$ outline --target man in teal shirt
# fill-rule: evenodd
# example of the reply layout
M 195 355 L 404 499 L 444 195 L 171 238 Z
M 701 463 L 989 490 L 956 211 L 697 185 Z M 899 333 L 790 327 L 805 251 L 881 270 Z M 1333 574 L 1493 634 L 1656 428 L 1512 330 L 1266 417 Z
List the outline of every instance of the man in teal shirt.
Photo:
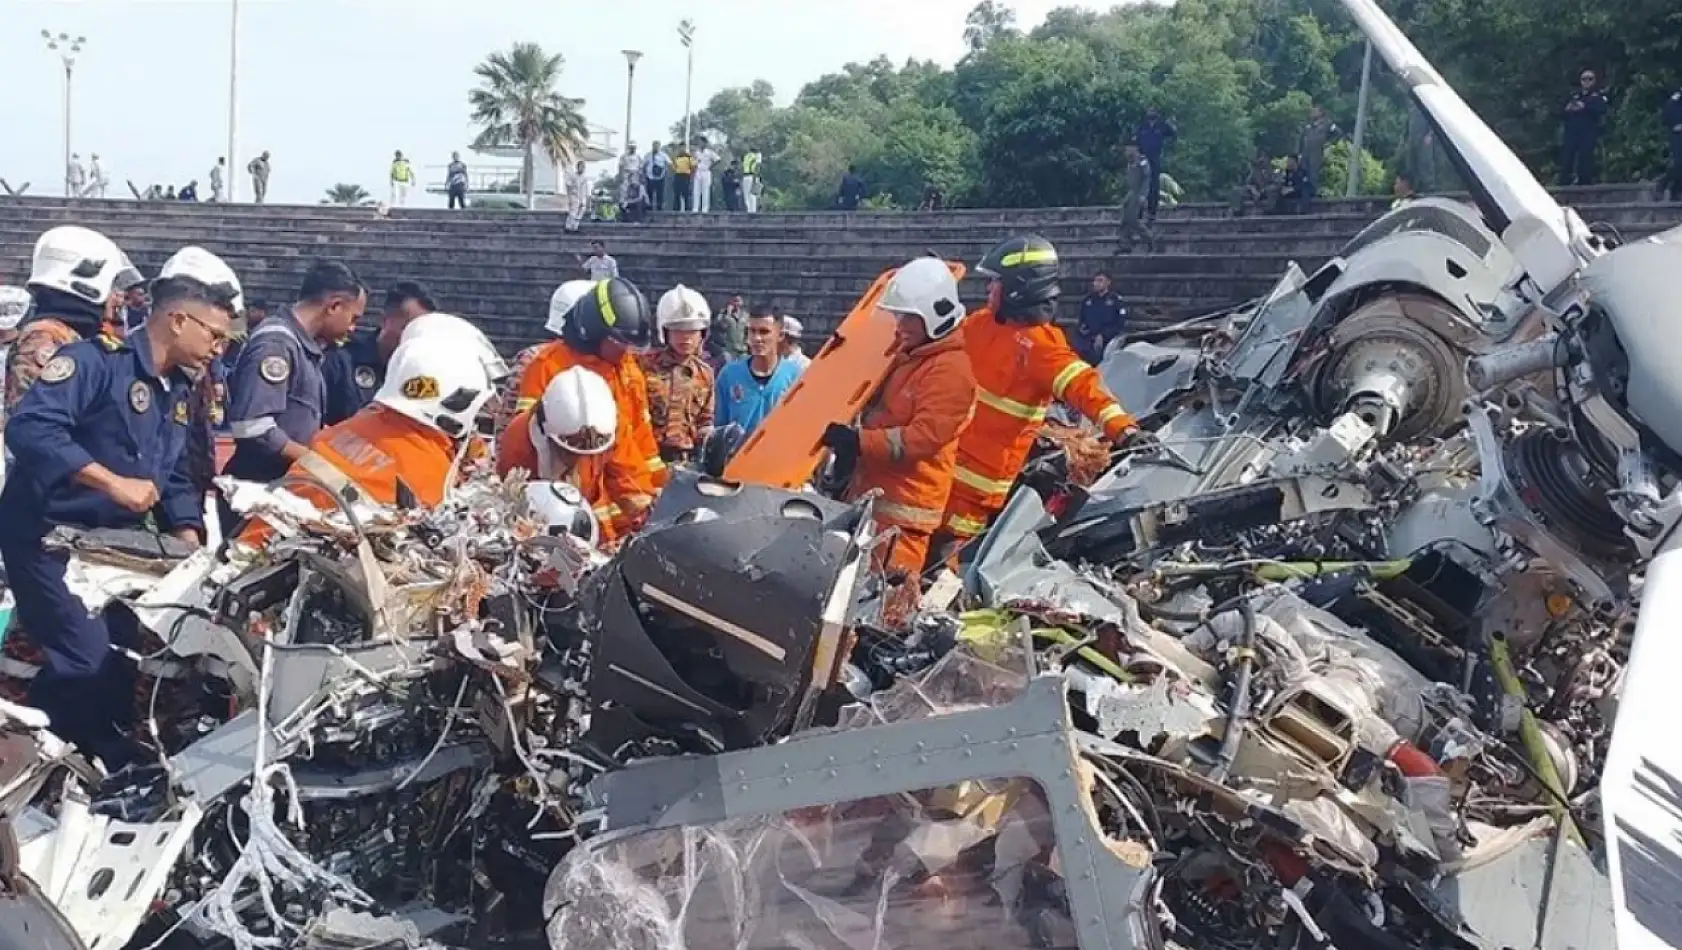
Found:
M 751 434 L 800 378 L 799 368 L 792 362 L 781 358 L 781 321 L 767 306 L 759 309 L 747 320 L 746 336 L 749 355 L 732 361 L 721 370 L 716 380 L 716 408 L 715 425 L 721 427 L 734 423 L 742 428 L 744 435 Z

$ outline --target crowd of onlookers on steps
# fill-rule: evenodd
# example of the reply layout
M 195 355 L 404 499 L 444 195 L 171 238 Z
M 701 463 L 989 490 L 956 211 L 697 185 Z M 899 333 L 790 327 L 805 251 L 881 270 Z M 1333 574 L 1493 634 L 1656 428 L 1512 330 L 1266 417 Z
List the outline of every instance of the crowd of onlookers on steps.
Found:
M 764 155 L 755 144 L 722 151 L 700 136 L 691 145 L 655 143 L 644 153 L 631 142 L 620 158 L 610 191 L 600 193 L 582 161 L 563 176 L 570 228 L 588 219 L 644 220 L 652 213 L 758 212 L 764 191 Z M 1321 193 L 1328 148 L 1345 133 L 1320 106 L 1313 106 L 1293 152 L 1278 156 L 1259 150 L 1244 181 L 1235 189 L 1232 202 L 1235 213 L 1304 214 Z M 1167 159 L 1179 134 L 1174 124 L 1155 107 L 1147 109 L 1124 149 L 1122 201 L 1125 249 L 1155 243 L 1152 226 L 1165 199 L 1172 205 L 1180 190 L 1167 171 Z M 1560 109 L 1559 186 L 1597 184 L 1600 148 L 1612 99 L 1594 69 L 1584 69 Z M 1436 188 L 1434 133 L 1419 120 L 1394 187 L 1399 199 Z M 1670 146 L 1669 166 L 1654 184 L 1657 198 L 1682 202 L 1682 90 L 1677 90 L 1662 103 L 1659 119 Z M 96 153 L 86 166 L 73 154 L 65 176 L 70 195 L 106 198 L 110 180 Z M 865 204 L 871 191 L 856 167 L 848 167 L 837 187 L 833 206 L 854 211 Z M 417 181 L 412 163 L 398 150 L 389 169 L 390 205 L 403 206 Z M 445 174 L 450 208 L 467 207 L 468 169 L 455 152 Z M 152 185 L 139 195 L 146 200 L 201 201 L 198 178 L 179 187 Z M 265 202 L 270 174 L 270 153 L 265 151 L 247 164 L 255 203 Z M 208 173 L 208 201 L 225 201 L 226 159 L 219 157 Z M 947 200 L 938 185 L 926 186 L 920 209 L 941 211 Z

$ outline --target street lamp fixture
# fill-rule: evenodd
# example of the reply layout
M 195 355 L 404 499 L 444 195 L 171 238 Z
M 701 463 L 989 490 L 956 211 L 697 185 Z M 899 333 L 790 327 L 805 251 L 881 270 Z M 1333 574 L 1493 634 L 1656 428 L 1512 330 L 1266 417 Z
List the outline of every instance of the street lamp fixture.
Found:
M 684 118 L 684 146 L 688 148 L 691 138 L 692 91 L 693 85 L 694 43 L 696 28 L 693 21 L 684 18 L 678 26 L 678 35 L 687 52 Z
M 75 197 L 70 172 L 72 149 L 71 141 L 72 127 L 72 94 L 73 72 L 76 59 L 87 40 L 83 35 L 73 37 L 66 33 L 56 33 L 43 29 L 41 35 L 49 51 L 60 55 L 65 75 L 64 122 L 64 145 L 63 166 L 66 197 Z
M 635 67 L 644 54 L 640 51 L 627 49 L 622 51 L 626 59 L 628 68 L 627 79 L 627 94 L 626 117 L 624 131 L 624 142 L 628 149 L 632 143 L 632 125 Z

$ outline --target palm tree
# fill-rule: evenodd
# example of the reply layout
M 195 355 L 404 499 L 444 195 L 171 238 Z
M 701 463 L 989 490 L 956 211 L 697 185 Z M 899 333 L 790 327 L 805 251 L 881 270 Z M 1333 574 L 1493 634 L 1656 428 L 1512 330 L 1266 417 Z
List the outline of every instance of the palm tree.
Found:
M 565 98 L 556 87 L 565 61 L 561 55 L 547 55 L 537 43 L 515 43 L 508 51 L 492 53 L 474 69 L 482 84 L 468 93 L 473 122 L 484 127 L 472 145 L 477 149 L 518 146 L 524 155 L 523 177 L 528 208 L 535 205 L 534 173 L 537 149 L 541 147 L 549 158 L 564 168 L 580 153 L 588 137 L 588 128 L 580 110 L 584 100 Z
M 373 199 L 369 192 L 360 185 L 343 183 L 338 183 L 328 189 L 321 203 L 352 207 L 359 207 L 373 205 Z

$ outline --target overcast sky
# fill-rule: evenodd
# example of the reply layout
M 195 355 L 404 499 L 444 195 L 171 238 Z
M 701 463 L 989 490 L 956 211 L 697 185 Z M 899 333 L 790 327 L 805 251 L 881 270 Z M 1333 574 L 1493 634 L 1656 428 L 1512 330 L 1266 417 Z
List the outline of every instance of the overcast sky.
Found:
M 314 203 L 333 182 L 354 182 L 383 197 L 392 150 L 402 148 L 430 182 L 453 149 L 465 150 L 473 134 L 466 99 L 475 63 L 516 41 L 534 41 L 566 56 L 562 92 L 584 100 L 589 121 L 618 130 L 624 123 L 626 69 L 621 50 L 634 47 L 646 54 L 637 68 L 633 137 L 640 143 L 663 138 L 684 107 L 685 53 L 675 29 L 686 15 L 697 23 L 693 102 L 698 110 L 716 90 L 767 78 L 785 104 L 806 81 L 875 56 L 931 58 L 948 65 L 963 54 L 963 22 L 972 0 L 240 0 L 238 167 L 263 148 L 272 151 L 271 201 Z M 128 195 L 124 181 L 181 185 L 195 177 L 208 197 L 207 172 L 228 142 L 230 0 L 0 0 L 0 176 L 15 186 L 30 180 L 32 194 L 61 194 L 64 125 L 63 74 L 58 55 L 47 50 L 41 29 L 87 37 L 75 66 L 73 148 L 84 160 L 98 152 L 116 194 Z M 1032 27 L 1057 6 L 1109 7 L 1066 0 L 1015 0 L 1019 24 Z M 240 198 L 250 197 L 242 174 Z

